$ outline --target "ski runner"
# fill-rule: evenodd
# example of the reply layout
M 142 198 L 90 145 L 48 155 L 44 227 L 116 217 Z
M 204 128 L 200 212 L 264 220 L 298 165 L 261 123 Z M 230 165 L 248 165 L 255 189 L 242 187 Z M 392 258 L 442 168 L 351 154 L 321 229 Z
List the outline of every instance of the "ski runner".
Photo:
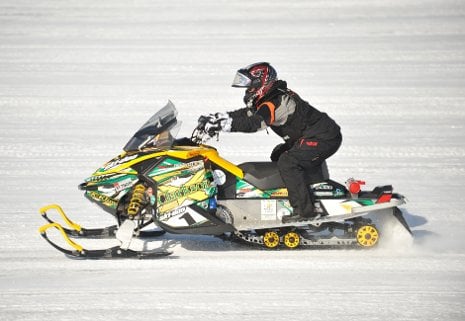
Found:
M 325 113 L 319 111 L 288 88 L 286 81 L 278 80 L 276 71 L 268 62 L 259 62 L 238 70 L 232 84 L 232 87 L 245 88 L 244 102 L 247 107 L 226 113 L 220 112 L 208 115 L 200 116 L 199 123 L 212 138 L 220 131 L 229 132 L 254 132 L 269 127 L 277 134 L 284 139 L 284 143 L 278 144 L 273 150 L 270 157 L 273 162 L 277 162 L 280 173 L 288 191 L 289 202 L 293 208 L 293 215 L 283 216 L 283 223 L 317 219 L 320 215 L 314 209 L 314 198 L 310 190 L 306 177 L 310 179 L 320 172 L 322 163 L 337 151 L 341 144 L 342 138 L 340 128 L 333 119 Z

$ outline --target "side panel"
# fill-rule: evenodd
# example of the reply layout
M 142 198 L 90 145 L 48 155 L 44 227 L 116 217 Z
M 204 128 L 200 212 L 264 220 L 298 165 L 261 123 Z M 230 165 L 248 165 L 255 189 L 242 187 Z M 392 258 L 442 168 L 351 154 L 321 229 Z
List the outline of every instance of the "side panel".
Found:
M 157 219 L 161 221 L 168 221 L 173 215 L 176 216 L 183 211 L 187 212 L 187 207 L 191 205 L 196 205 L 204 209 L 208 208 L 210 198 L 214 197 L 216 190 L 213 180 L 211 171 L 205 167 L 204 159 L 195 159 L 184 161 L 171 158 L 166 158 L 154 167 L 147 175 L 156 182 L 157 186 L 156 196 L 157 198 Z
M 160 219 L 157 223 L 163 229 L 170 233 L 177 234 L 191 234 L 220 235 L 227 232 L 231 232 L 235 230 L 233 226 L 225 223 L 211 213 L 212 212 L 195 205 L 183 206 L 162 215 Z
M 85 196 L 90 200 L 100 206 L 106 211 L 114 215 L 116 214 L 116 210 L 118 203 L 121 199 L 138 181 L 137 175 L 127 174 L 118 174 L 97 176 L 93 176 L 87 179 L 86 182 L 80 185 L 80 189 L 85 190 Z
M 239 199 L 237 200 L 227 200 L 219 201 L 218 203 L 228 208 L 233 216 L 234 227 L 239 230 L 254 229 L 273 227 L 280 226 L 282 223 L 282 216 L 289 215 L 292 211 L 288 200 L 284 199 Z

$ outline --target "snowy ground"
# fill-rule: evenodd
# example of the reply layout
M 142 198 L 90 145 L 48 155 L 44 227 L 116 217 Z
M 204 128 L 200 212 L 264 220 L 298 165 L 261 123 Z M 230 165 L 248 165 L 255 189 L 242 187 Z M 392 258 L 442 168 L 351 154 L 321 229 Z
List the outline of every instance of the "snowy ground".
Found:
M 0 170 L 2 180 L 0 198 L 0 320 L 333 320 L 465 320 L 465 256 L 463 198 L 465 191 L 465 3 L 456 0 L 326 1 L 137 1 L 105 1 L 1 0 L 0 5 Z M 332 177 L 342 182 L 350 176 L 366 180 L 369 189 L 379 184 L 391 184 L 410 201 L 403 209 L 415 235 L 413 242 L 396 231 L 379 248 L 367 251 L 340 250 L 265 251 L 228 244 L 209 237 L 175 237 L 171 246 L 175 256 L 153 261 L 80 261 L 67 259 L 43 241 L 36 229 L 42 224 L 37 208 L 52 202 L 60 203 L 76 220 L 91 227 L 112 223 L 111 218 L 84 199 L 76 186 L 102 164 L 118 153 L 135 130 L 170 98 L 175 103 L 184 122 L 182 135 L 188 136 L 199 114 L 241 108 L 242 91 L 229 87 L 236 69 L 261 59 L 272 62 L 292 89 L 337 120 L 343 128 L 344 146 L 329 162 Z M 254 135 L 224 134 L 216 145 L 224 157 L 236 163 L 252 160 L 266 160 L 278 137 L 262 133 Z

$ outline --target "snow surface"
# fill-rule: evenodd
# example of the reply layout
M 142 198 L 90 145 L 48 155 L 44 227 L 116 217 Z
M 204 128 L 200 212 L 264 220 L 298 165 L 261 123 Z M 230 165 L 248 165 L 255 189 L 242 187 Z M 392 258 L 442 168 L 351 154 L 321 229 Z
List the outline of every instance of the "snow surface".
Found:
M 465 256 L 463 198 L 465 194 L 465 2 L 458 0 L 230 1 L 221 0 L 179 1 L 115 0 L 107 1 L 1 0 L 0 5 L 0 216 L 0 320 L 415 320 L 465 320 Z M 281 78 L 311 103 L 332 116 L 343 127 L 344 143 L 339 152 L 328 161 L 332 178 L 342 182 L 351 177 L 367 180 L 367 188 L 390 183 L 410 200 L 403 210 L 414 232 L 413 241 L 394 225 L 387 224 L 384 242 L 374 250 L 319 250 L 269 251 L 247 248 L 208 237 L 175 236 L 161 241 L 176 253 L 171 257 L 158 260 L 93 261 L 68 259 L 44 242 L 36 229 L 43 224 L 37 209 L 49 203 L 59 203 L 77 221 L 91 228 L 112 223 L 111 217 L 83 198 L 76 186 L 102 164 L 118 154 L 131 135 L 154 112 L 171 99 L 177 107 L 184 124 L 181 135 L 188 136 L 199 114 L 241 108 L 243 91 L 229 87 L 236 69 L 253 62 L 266 60 L 274 64 Z M 236 163 L 252 160 L 266 160 L 278 137 L 265 134 L 223 134 L 215 144 L 224 157 Z

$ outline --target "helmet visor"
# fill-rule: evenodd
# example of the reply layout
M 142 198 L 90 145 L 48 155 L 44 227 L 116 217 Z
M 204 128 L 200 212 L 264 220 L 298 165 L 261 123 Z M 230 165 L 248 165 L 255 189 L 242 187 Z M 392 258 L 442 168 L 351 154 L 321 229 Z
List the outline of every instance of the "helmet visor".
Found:
M 245 74 L 244 74 L 242 70 L 238 70 L 233 80 L 232 87 L 236 87 L 245 88 L 250 87 L 252 84 L 252 79 L 248 76 Z

